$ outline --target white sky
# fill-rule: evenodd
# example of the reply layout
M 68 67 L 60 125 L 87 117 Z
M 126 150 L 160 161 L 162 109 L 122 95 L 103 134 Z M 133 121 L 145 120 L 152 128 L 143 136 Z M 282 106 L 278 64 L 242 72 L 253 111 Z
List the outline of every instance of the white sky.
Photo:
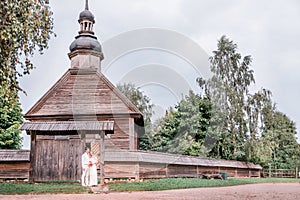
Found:
M 216 49 L 217 40 L 224 34 L 238 44 L 239 51 L 244 55 L 251 55 L 253 59 L 252 65 L 256 82 L 254 89 L 257 90 L 263 87 L 272 91 L 274 100 L 277 104 L 278 110 L 288 115 L 297 125 L 298 133 L 300 129 L 300 111 L 298 101 L 300 97 L 300 22 L 300 1 L 296 0 L 253 0 L 249 1 L 237 0 L 226 1 L 222 0 L 136 0 L 90 0 L 90 9 L 96 18 L 95 33 L 101 43 L 105 43 L 119 34 L 138 29 L 149 28 L 149 27 L 177 32 L 195 42 L 210 56 L 212 51 Z M 69 46 L 80 28 L 77 22 L 79 13 L 84 9 L 84 0 L 51 0 L 50 5 L 54 14 L 55 32 L 58 36 L 50 39 L 50 48 L 41 56 L 36 54 L 33 59 L 36 68 L 31 75 L 21 79 L 21 85 L 27 92 L 27 96 L 21 94 L 21 101 L 24 113 L 55 83 L 70 66 L 70 62 L 68 58 Z M 169 59 L 165 52 L 161 53 L 148 50 L 134 54 L 124 56 L 112 65 L 112 69 L 105 74 L 115 84 L 126 76 L 126 69 L 132 73 L 132 67 L 153 64 L 171 67 L 176 63 L 180 63 L 177 58 Z M 158 103 L 162 107 L 174 105 L 175 97 L 170 93 L 163 97 L 155 85 L 139 83 L 154 103 Z M 182 70 L 173 70 L 185 79 L 191 79 L 195 74 L 192 68 L 182 63 Z M 155 76 L 154 82 L 172 77 L 170 72 L 170 75 Z M 153 60 L 143 63 L 145 55 L 153 56 Z M 29 148 L 28 137 L 24 139 L 24 148 Z M 193 86 L 194 80 L 188 80 L 189 84 Z M 133 70 L 140 78 L 142 74 Z M 103 48 L 105 57 L 109 57 Z M 200 68 L 209 69 L 209 65 Z M 168 101 L 161 99 L 173 99 Z M 133 37 L 132 42 L 136 42 Z

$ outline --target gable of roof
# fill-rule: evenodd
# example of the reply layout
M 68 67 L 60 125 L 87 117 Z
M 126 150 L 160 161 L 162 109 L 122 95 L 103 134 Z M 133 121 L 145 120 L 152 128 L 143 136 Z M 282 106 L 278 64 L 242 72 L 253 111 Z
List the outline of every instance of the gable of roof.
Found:
M 45 94 L 25 115 L 26 120 L 32 117 L 54 116 L 52 117 L 55 118 L 55 116 L 74 115 L 110 115 L 129 114 L 127 115 L 135 114 L 142 115 L 140 111 L 131 103 L 129 99 L 122 94 L 104 75 L 99 73 L 94 69 L 78 69 L 70 68 Z

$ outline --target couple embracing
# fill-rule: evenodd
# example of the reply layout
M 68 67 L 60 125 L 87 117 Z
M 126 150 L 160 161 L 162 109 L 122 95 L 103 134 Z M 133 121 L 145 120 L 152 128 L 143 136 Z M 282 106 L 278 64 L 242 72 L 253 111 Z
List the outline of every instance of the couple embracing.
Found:
M 82 156 L 82 175 L 81 182 L 83 186 L 96 186 L 98 185 L 97 172 L 97 168 L 98 162 L 97 158 L 93 155 L 91 154 L 90 149 L 86 147 L 85 149 L 85 153 Z

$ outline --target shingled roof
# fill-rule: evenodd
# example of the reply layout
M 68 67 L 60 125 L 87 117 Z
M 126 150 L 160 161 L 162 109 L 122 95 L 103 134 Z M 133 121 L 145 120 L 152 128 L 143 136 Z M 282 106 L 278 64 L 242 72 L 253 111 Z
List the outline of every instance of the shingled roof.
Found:
M 142 116 L 141 112 L 102 74 L 101 74 L 94 69 L 82 69 L 70 68 L 37 103 L 25 114 L 25 118 L 30 120 L 35 118 L 40 119 L 44 117 L 51 117 L 52 119 L 56 116 L 85 116 L 96 115 L 94 116 L 103 115 L 135 115 Z
M 19 129 L 21 130 L 25 130 L 30 131 L 30 130 L 37 131 L 64 131 L 85 130 L 92 130 L 113 131 L 114 129 L 114 121 L 47 121 L 43 122 L 40 121 L 36 122 L 24 122 Z
M 30 158 L 30 151 L 28 150 L 0 150 L 0 162 L 7 162 L 24 161 L 29 162 Z
M 195 165 L 211 167 L 222 167 L 241 168 L 257 169 L 261 170 L 262 168 L 261 166 L 256 164 L 232 160 L 228 160 L 209 158 L 205 158 L 175 154 L 163 153 L 159 152 L 129 151 L 106 151 L 105 154 L 105 161 L 112 162 L 134 162 L 157 163 L 175 164 L 182 165 Z

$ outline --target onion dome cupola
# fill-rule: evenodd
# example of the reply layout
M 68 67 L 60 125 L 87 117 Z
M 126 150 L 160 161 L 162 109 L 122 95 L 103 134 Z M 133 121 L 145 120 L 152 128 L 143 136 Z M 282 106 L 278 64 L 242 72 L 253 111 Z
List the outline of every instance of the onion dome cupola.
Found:
M 71 60 L 71 68 L 97 68 L 100 73 L 101 67 L 101 62 L 103 58 L 102 48 L 93 31 L 93 26 L 95 22 L 95 17 L 89 9 L 88 0 L 86 0 L 85 5 L 85 9 L 80 13 L 78 23 L 80 24 L 80 28 L 79 35 L 76 36 L 74 41 L 71 44 L 69 48 L 70 52 L 68 55 Z
M 93 26 L 94 22 L 95 24 L 94 15 L 89 11 L 88 0 L 86 0 L 85 10 L 80 13 L 78 22 L 82 25 L 83 25 L 85 21 L 87 23 L 91 22 L 93 23 L 89 25 Z

